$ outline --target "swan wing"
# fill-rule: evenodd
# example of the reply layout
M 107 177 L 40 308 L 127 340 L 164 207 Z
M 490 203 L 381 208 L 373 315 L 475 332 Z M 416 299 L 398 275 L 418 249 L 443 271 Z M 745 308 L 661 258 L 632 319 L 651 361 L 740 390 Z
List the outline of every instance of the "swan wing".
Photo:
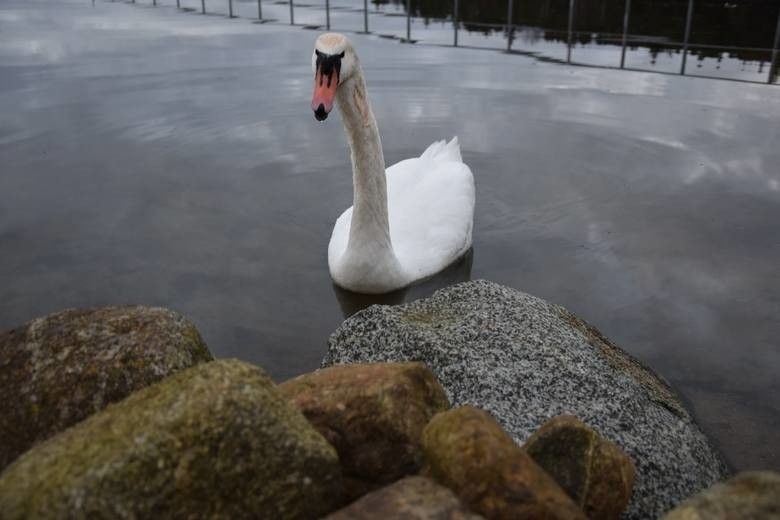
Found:
M 414 281 L 430 276 L 443 269 L 457 259 L 471 247 L 474 205 L 474 182 L 472 173 L 468 166 L 462 162 L 458 141 L 455 137 L 448 143 L 441 141 L 431 144 L 420 157 L 402 161 L 387 169 L 388 205 L 391 238 L 396 255 L 404 270 Z

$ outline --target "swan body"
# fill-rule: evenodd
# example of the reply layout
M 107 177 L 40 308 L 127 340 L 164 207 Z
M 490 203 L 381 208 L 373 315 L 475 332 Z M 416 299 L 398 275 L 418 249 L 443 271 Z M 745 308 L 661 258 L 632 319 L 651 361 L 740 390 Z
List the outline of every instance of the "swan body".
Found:
M 365 82 L 357 56 L 349 40 L 341 34 L 329 33 L 318 37 L 312 61 L 315 74 L 315 90 L 311 105 L 318 120 L 324 120 L 336 101 L 341 113 L 352 153 L 354 205 L 342 213 L 335 223 L 328 249 L 328 263 L 331 276 L 336 284 L 351 291 L 365 293 L 384 293 L 399 289 L 437 273 L 461 257 L 471 247 L 474 204 L 474 180 L 470 169 L 462 160 L 457 136 L 449 142 L 441 141 L 431 144 L 419 157 L 403 160 L 385 169 L 379 131 L 366 95 Z

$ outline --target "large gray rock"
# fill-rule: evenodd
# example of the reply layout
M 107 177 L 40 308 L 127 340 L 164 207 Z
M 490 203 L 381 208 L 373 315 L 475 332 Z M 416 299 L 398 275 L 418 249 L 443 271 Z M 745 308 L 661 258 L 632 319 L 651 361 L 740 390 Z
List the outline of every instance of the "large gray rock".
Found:
M 0 334 L 0 470 L 36 443 L 67 428 L 135 391 L 183 369 L 213 358 L 194 325 L 177 313 L 168 309 L 139 306 L 121 306 L 90 309 L 71 309 L 33 320 L 19 327 Z
M 180 372 L 139 391 L 25 452 L 0 475 L 0 516 L 3 520 L 81 518 L 107 519 L 160 518 L 235 518 L 302 519 L 317 518 L 335 509 L 341 498 L 341 476 L 337 453 L 292 404 L 285 399 L 262 369 L 236 360 L 222 360 L 202 364 Z
M 453 406 L 471 404 L 491 412 L 518 443 L 523 443 L 546 419 L 562 414 L 574 415 L 627 452 L 637 468 L 634 493 L 624 518 L 656 518 L 686 497 L 729 475 L 726 465 L 673 392 L 659 378 L 580 319 L 560 307 L 521 292 L 486 281 L 472 281 L 441 290 L 428 299 L 396 307 L 373 306 L 345 321 L 329 340 L 329 349 L 322 366 L 345 363 L 392 361 L 422 361 L 430 367 L 447 392 Z

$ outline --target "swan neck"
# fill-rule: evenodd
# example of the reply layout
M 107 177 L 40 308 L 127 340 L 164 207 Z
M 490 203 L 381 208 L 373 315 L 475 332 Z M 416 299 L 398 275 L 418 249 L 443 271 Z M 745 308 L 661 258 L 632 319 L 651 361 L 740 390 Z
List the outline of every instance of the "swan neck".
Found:
M 355 73 L 340 86 L 337 92 L 337 101 L 342 117 L 351 150 L 351 157 L 353 172 L 353 210 L 348 249 L 364 248 L 368 245 L 374 251 L 383 249 L 392 251 L 389 229 L 389 221 L 387 205 L 387 192 L 384 157 L 378 127 L 367 96 L 365 82 L 360 66 L 356 64 Z

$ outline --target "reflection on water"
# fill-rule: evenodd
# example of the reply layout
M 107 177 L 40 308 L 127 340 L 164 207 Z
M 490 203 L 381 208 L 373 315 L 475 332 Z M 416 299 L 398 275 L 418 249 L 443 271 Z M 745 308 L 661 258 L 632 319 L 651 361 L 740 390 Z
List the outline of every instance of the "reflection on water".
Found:
M 334 284 L 333 289 L 345 319 L 358 312 L 374 304 L 390 305 L 413 301 L 428 296 L 437 290 L 454 284 L 471 280 L 471 271 L 474 253 L 472 247 L 457 261 L 433 276 L 412 286 L 389 293 L 378 295 L 359 294 L 341 288 Z

